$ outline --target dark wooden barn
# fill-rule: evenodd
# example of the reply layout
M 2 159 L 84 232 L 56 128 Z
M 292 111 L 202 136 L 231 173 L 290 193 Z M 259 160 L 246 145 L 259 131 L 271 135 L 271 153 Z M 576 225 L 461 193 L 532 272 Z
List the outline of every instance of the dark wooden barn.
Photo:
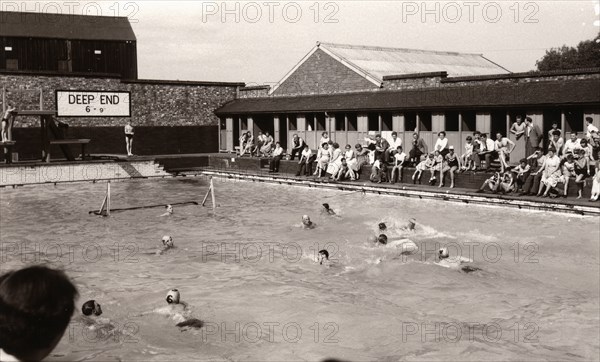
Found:
M 138 79 L 136 38 L 129 20 L 125 17 L 90 16 L 17 12 L 0 12 L 0 70 L 34 72 L 115 74 L 126 79 Z

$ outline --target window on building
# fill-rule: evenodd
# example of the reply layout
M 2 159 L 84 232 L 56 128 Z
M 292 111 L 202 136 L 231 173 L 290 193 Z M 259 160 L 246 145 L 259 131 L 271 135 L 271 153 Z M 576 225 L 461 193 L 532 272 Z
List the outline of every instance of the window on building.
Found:
M 325 131 L 326 129 L 326 117 L 324 113 L 320 113 L 316 114 L 316 130 L 319 131 Z
M 375 131 L 379 132 L 380 131 L 379 126 L 379 113 L 368 113 L 368 131 Z
M 414 112 L 405 112 L 404 115 L 404 121 L 405 123 L 404 128 L 406 132 L 414 132 L 417 128 L 416 113 Z
M 562 132 L 582 132 L 584 129 L 584 122 L 583 111 L 579 109 L 568 109 L 564 110 L 565 120 L 565 130 Z
M 102 53 L 102 51 L 100 50 L 94 50 L 94 54 L 97 55 L 101 55 Z
M 315 122 L 315 118 L 314 114 L 306 114 L 305 117 L 305 123 L 306 131 L 313 131 L 316 129 Z
M 456 111 L 448 111 L 444 113 L 445 117 L 445 123 L 444 130 L 448 132 L 455 132 L 459 131 L 459 113 Z
M 12 46 L 5 46 L 4 49 L 5 51 L 9 52 L 13 50 Z
M 335 130 L 338 131 L 346 131 L 346 118 L 344 113 L 336 113 L 334 114 L 335 120 Z
M 242 130 L 248 130 L 248 118 L 246 116 L 242 116 L 238 119 L 240 119 L 240 125 Z
M 296 115 L 289 115 L 287 116 L 289 123 L 289 129 L 290 131 L 294 131 L 298 130 L 297 123 L 297 119 Z
M 462 119 L 462 131 L 467 132 L 475 132 L 476 130 L 476 112 L 474 111 L 465 111 L 461 113 Z
M 382 124 L 382 131 L 392 131 L 393 125 L 393 117 L 391 112 L 383 112 L 382 114 L 381 112 Z
M 419 112 L 419 123 L 420 123 L 419 127 L 419 131 L 432 131 L 432 116 L 431 112 Z
M 357 114 L 355 113 L 347 113 L 346 115 L 348 122 L 348 131 L 353 131 L 353 132 L 357 131 L 358 127 L 357 126 Z
M 489 136 L 492 139 L 496 140 L 496 134 L 500 132 L 503 136 L 507 136 L 506 118 L 507 112 L 504 110 L 495 110 L 497 111 L 492 111 L 490 116 L 491 120 L 491 130 Z

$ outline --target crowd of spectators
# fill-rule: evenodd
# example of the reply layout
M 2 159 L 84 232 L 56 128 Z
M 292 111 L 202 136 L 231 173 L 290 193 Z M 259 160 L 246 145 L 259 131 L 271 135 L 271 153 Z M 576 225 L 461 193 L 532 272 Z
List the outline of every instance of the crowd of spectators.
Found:
M 600 181 L 596 172 L 600 156 L 600 134 L 591 117 L 586 117 L 586 134 L 580 135 L 576 132 L 569 132 L 569 138 L 565 143 L 562 131 L 554 123 L 546 138 L 536 130 L 531 119 L 519 117 L 510 129 L 515 141 L 497 132 L 493 138 L 486 133 L 476 131 L 466 137 L 463 151 L 459 152 L 449 141 L 444 131 L 439 132 L 433 150 L 429 151 L 426 143 L 417 132 L 413 133 L 410 145 L 405 146 L 395 131 L 388 140 L 379 134 L 366 137 L 362 143 L 342 147 L 323 132 L 319 141 L 319 148 L 314 152 L 297 133 L 293 137 L 287 158 L 292 161 L 299 158 L 296 176 L 327 177 L 334 181 L 355 180 L 360 178 L 362 167 L 371 167 L 370 181 L 376 183 L 388 182 L 393 184 L 403 180 L 404 170 L 409 167 L 414 168 L 411 179 L 414 184 L 421 183 L 423 173 L 428 170 L 430 177 L 427 183 L 444 188 L 447 175 L 450 181 L 449 188 L 455 188 L 455 174 L 468 171 L 495 172 L 482 185 L 479 192 L 487 190 L 506 193 L 513 192 L 523 195 L 533 195 L 549 197 L 567 196 L 569 183 L 574 182 L 578 187 L 577 198 L 581 198 L 583 189 L 590 178 Z M 270 172 L 278 172 L 281 159 L 286 155 L 280 144 L 267 132 L 254 138 L 248 131 L 240 139 L 240 155 L 247 153 L 261 157 L 270 157 Z M 515 142 L 523 142 L 525 147 L 525 157 L 515 166 L 510 166 L 510 156 L 516 146 Z

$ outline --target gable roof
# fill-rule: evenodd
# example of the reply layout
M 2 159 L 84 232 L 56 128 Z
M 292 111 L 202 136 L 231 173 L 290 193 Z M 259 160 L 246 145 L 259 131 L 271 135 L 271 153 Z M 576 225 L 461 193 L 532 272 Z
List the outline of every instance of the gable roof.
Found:
M 21 37 L 42 38 L 88 40 L 127 41 L 136 41 L 136 38 L 128 18 L 124 17 L 95 16 L 43 13 L 13 12 L 0 11 L 0 36 L 5 37 Z
M 317 42 L 316 46 L 291 70 L 285 75 L 283 79 L 274 86 L 270 93 L 272 93 L 308 59 L 318 48 L 323 51 L 376 85 L 381 86 L 385 76 L 421 73 L 439 72 L 444 71 L 451 77 L 497 74 L 506 74 L 511 73 L 507 69 L 491 61 L 480 54 L 462 53 L 385 47 L 365 46 Z

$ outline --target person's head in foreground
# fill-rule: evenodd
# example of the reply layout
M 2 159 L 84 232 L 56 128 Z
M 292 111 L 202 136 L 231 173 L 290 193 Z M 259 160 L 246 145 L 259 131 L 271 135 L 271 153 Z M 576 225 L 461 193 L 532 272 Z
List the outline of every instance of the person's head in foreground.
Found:
M 0 354 L 3 360 L 38 361 L 43 359 L 56 347 L 63 335 L 69 323 L 75 307 L 74 300 L 78 294 L 76 287 L 62 271 L 55 270 L 41 266 L 33 266 L 19 270 L 8 272 L 0 277 Z
M 166 235 L 162 237 L 162 243 L 164 247 L 169 248 L 174 246 L 174 243 L 172 237 L 168 235 Z
M 312 225 L 312 221 L 311 221 L 309 216 L 307 215 L 303 215 L 302 218 L 302 224 L 305 226 L 310 226 Z
M 323 249 L 324 250 L 320 250 L 318 254 L 318 258 L 319 264 L 323 264 L 324 261 L 328 261 L 329 259 L 329 254 L 327 250 Z
M 102 313 L 101 305 L 94 300 L 89 300 L 82 305 L 82 313 L 86 316 L 91 316 L 92 314 L 96 316 L 100 316 Z
M 168 304 L 179 304 L 180 302 L 180 293 L 177 289 L 173 289 L 169 291 L 166 297 L 166 300 Z
M 441 261 L 441 259 L 445 259 L 449 257 L 449 252 L 447 248 L 442 248 L 438 250 L 438 257 Z

